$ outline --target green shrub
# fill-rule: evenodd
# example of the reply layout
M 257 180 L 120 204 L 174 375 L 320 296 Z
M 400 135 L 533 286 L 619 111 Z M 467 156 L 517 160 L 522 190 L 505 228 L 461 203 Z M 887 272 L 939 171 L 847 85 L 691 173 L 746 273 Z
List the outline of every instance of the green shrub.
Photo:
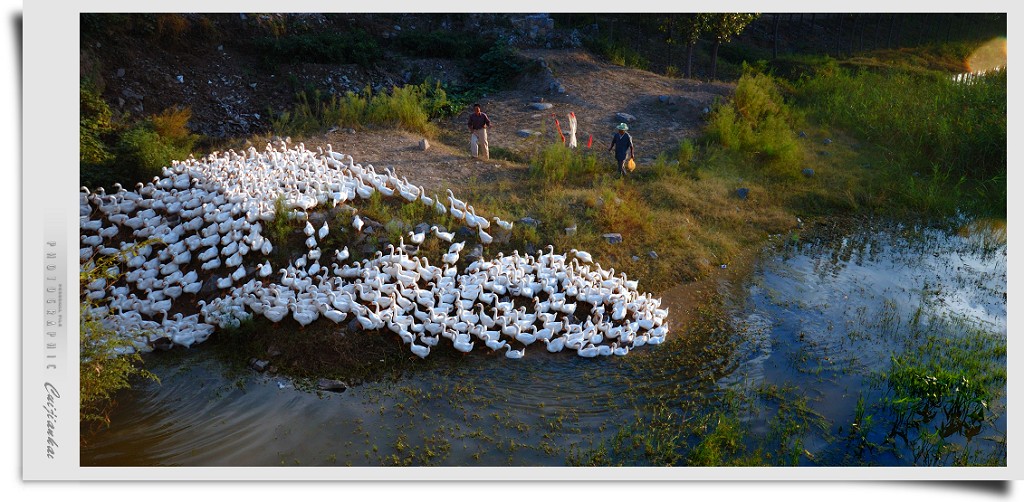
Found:
M 342 33 L 308 33 L 256 39 L 253 43 L 256 52 L 262 55 L 266 64 L 296 63 L 339 64 L 357 64 L 367 68 L 383 56 L 383 52 L 374 38 L 361 30 L 356 29 Z
M 121 135 L 118 144 L 118 157 L 117 161 L 134 180 L 141 180 L 161 175 L 162 168 L 169 165 L 172 160 L 184 160 L 191 154 L 196 140 L 193 135 L 176 130 L 170 131 L 173 136 L 164 136 L 155 130 L 158 124 L 165 131 L 176 126 L 169 123 L 175 120 L 157 116 L 137 124 Z M 179 112 L 170 112 L 170 116 L 175 116 Z
M 113 156 L 108 150 L 103 138 L 113 132 L 113 126 L 111 121 L 112 113 L 108 105 L 88 82 L 83 81 L 80 85 L 80 164 L 102 164 L 108 162 Z
M 770 76 L 754 72 L 747 68 L 737 85 L 733 98 L 727 102 L 716 104 L 705 130 L 708 139 L 726 149 L 740 151 L 754 158 L 765 174 L 779 178 L 794 178 L 799 176 L 801 152 L 792 127 L 797 118 L 785 102 L 775 80 Z
M 568 181 L 579 184 L 591 181 L 601 173 L 615 173 L 615 167 L 613 163 L 607 160 L 595 152 L 567 148 L 563 143 L 552 143 L 539 152 L 532 161 L 529 172 L 532 178 L 543 180 L 548 183 L 558 183 Z
M 621 43 L 607 38 L 591 38 L 584 41 L 585 46 L 591 51 L 606 58 L 612 63 L 616 65 L 645 70 L 649 69 L 649 61 L 636 51 Z
M 477 34 L 465 32 L 457 32 L 437 30 L 429 32 L 409 30 L 402 32 L 392 39 L 393 46 L 399 51 L 410 56 L 422 58 L 434 58 L 461 59 L 472 58 L 487 51 L 494 44 L 493 40 L 482 38 Z
M 471 83 L 477 86 L 487 87 L 493 89 L 502 89 L 509 88 L 521 74 L 530 71 L 531 65 L 517 50 L 502 41 L 498 41 L 487 51 L 480 56 L 469 68 L 468 77 Z
M 101 307 L 104 300 L 92 300 L 83 294 L 80 312 L 80 422 L 109 425 L 109 415 L 114 403 L 114 397 L 118 391 L 130 387 L 132 378 L 140 377 L 160 381 L 156 376 L 141 367 L 142 357 L 134 350 L 133 337 L 147 335 L 143 333 L 128 333 L 116 331 L 103 322 L 105 317 L 94 313 L 94 309 Z M 154 244 L 150 242 L 144 242 L 123 253 L 99 258 L 83 265 L 80 272 L 80 291 L 86 291 L 85 286 L 101 278 L 109 284 L 119 280 L 121 275 L 113 272 L 119 261 L 132 256 L 141 246 Z

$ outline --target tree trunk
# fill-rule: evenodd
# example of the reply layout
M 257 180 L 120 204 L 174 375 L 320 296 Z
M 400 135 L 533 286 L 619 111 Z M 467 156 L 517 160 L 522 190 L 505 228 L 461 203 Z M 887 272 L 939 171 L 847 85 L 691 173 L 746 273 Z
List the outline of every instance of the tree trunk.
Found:
M 687 79 L 692 78 L 692 59 L 694 47 L 695 44 L 691 43 L 687 43 L 687 56 L 686 75 Z
M 721 44 L 721 40 L 716 39 L 713 46 L 712 59 L 712 65 L 711 76 L 710 80 L 712 81 L 716 78 L 717 62 L 718 51 Z
M 893 28 L 894 30 L 896 15 L 894 14 L 890 14 L 890 19 L 888 33 L 886 41 L 886 48 L 891 48 L 892 46 Z
M 778 58 L 778 46 L 779 24 L 779 15 L 775 13 L 773 21 L 773 40 L 772 59 L 774 60 Z
M 839 14 L 839 22 L 836 35 L 836 56 L 840 57 L 842 53 L 842 33 L 843 23 L 845 16 L 844 14 Z

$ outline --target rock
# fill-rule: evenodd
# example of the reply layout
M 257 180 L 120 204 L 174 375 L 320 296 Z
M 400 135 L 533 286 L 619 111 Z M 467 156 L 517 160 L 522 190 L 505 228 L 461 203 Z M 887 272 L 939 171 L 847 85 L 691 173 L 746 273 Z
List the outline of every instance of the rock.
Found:
M 720 267 L 722 269 L 726 269 L 727 267 L 727 265 L 725 264 L 721 264 Z
M 623 241 L 622 237 L 620 233 L 607 233 L 602 235 L 603 239 L 604 237 L 608 243 L 613 244 L 617 244 Z
M 176 78 L 177 82 L 180 83 L 184 83 L 184 79 L 183 75 L 177 75 Z
M 273 358 L 282 355 L 282 351 L 276 347 L 272 346 L 267 348 L 267 357 Z
M 527 129 L 522 129 L 516 132 L 517 135 L 524 138 L 529 137 L 533 134 L 533 132 Z
M 405 222 L 396 218 L 391 220 L 385 225 L 385 229 L 390 233 L 403 234 L 410 229 L 409 225 Z
M 413 227 L 413 233 L 423 233 L 425 234 L 430 231 L 431 225 L 425 222 L 421 222 Z
M 150 341 L 150 345 L 155 349 L 166 351 L 172 349 L 174 344 L 171 338 L 163 336 Z
M 124 77 L 125 73 L 126 72 L 124 68 L 118 68 L 116 71 L 116 75 L 118 78 L 123 77 Z
M 454 232 L 455 238 L 464 240 L 477 236 L 477 232 L 473 230 L 466 226 L 462 226 Z
M 740 188 L 736 190 L 736 193 L 739 198 L 743 200 L 747 200 L 749 193 L 749 189 L 747 188 Z
M 652 250 L 648 252 L 648 256 L 652 259 L 656 259 L 658 258 L 658 254 L 653 250 Z
M 542 223 L 540 221 L 530 217 L 525 217 L 518 220 L 518 221 L 523 224 L 535 227 L 540 227 L 538 226 Z
M 828 138 L 826 138 L 823 142 L 824 145 L 830 145 L 832 142 L 832 140 Z
M 535 245 L 531 243 L 527 243 L 524 247 L 525 252 L 530 255 L 534 255 L 538 252 Z
M 366 255 L 370 255 L 376 252 L 376 247 L 373 245 L 368 243 L 361 246 L 360 246 L 359 250 L 362 254 Z
M 346 383 L 340 380 L 336 380 L 324 378 L 319 379 L 317 386 L 321 390 L 337 392 L 344 392 L 348 387 Z
M 254 371 L 262 372 L 266 371 L 270 363 L 266 360 L 262 360 L 257 358 L 251 358 L 250 361 L 250 366 Z
M 565 228 L 565 232 L 567 236 L 571 236 L 576 235 L 577 231 L 577 227 L 578 226 L 574 225 L 571 227 L 567 227 Z
M 533 103 L 529 106 L 535 110 L 541 110 L 541 111 L 550 109 L 554 106 L 550 103 Z
M 635 116 L 622 112 L 618 112 L 616 115 L 616 120 L 620 122 L 624 122 L 628 123 L 632 122 L 636 120 Z
M 670 103 L 670 100 L 669 96 L 665 95 L 660 95 L 658 98 L 659 102 L 665 104 Z
M 223 45 L 219 45 L 217 48 L 218 51 L 222 51 L 224 50 L 224 46 Z
M 802 170 L 802 174 L 806 177 L 812 177 L 814 174 L 814 170 L 810 168 L 805 168 Z
M 557 92 L 560 94 L 565 94 L 566 92 L 564 85 L 559 84 L 557 87 Z
M 802 138 L 806 138 L 807 136 L 807 135 L 804 131 L 800 131 L 798 134 L 799 137 Z
M 354 134 L 356 133 L 355 129 L 351 128 L 346 128 L 344 131 L 349 134 Z
M 483 245 L 478 243 L 471 247 L 465 256 L 469 261 L 473 261 L 477 259 L 481 259 L 483 256 Z
M 638 262 L 640 259 L 640 257 L 635 255 L 632 255 L 631 258 L 633 262 Z
M 419 143 L 419 148 L 421 151 L 425 151 L 429 149 L 430 145 L 427 139 L 421 139 Z

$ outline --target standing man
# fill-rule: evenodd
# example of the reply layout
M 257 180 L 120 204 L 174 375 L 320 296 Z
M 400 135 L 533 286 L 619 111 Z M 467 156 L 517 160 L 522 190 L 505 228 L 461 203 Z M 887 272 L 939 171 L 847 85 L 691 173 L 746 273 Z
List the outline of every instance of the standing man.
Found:
M 482 113 L 480 104 L 473 104 L 474 112 L 469 116 L 468 123 L 468 127 L 471 133 L 470 144 L 470 150 L 473 157 L 478 157 L 478 150 L 482 148 L 482 156 L 484 160 L 489 160 L 489 153 L 487 135 L 487 130 L 491 124 L 486 114 Z
M 612 141 L 608 151 L 615 150 L 615 155 L 618 165 L 618 172 L 619 176 L 628 176 L 628 171 L 626 168 L 626 162 L 627 158 L 634 158 L 634 150 L 631 136 L 627 133 L 628 127 L 625 123 L 620 123 L 617 127 L 617 133 L 613 135 Z M 627 150 L 629 155 L 627 156 Z

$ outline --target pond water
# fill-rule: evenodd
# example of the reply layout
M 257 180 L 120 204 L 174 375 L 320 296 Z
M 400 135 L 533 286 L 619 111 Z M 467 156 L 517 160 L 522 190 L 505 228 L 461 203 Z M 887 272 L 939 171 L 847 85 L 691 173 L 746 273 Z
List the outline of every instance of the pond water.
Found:
M 731 294 L 716 328 L 673 332 L 664 345 L 640 347 L 627 356 L 587 359 L 534 347 L 519 361 L 478 351 L 381 381 L 364 383 L 341 393 L 311 391 L 288 378 L 235 370 L 202 346 L 147 356 L 146 366 L 160 377 L 161 384 L 147 383 L 121 396 L 109 429 L 91 436 L 81 453 L 81 465 L 299 466 L 366 465 L 530 466 L 586 463 L 645 464 L 644 458 L 619 447 L 625 438 L 665 439 L 666 425 L 674 461 L 681 464 L 707 429 L 693 429 L 694 417 L 720 411 L 725 404 L 748 432 L 743 439 L 750 452 L 782 437 L 781 449 L 797 452 L 788 462 L 803 465 L 905 465 L 954 462 L 957 458 L 1005 464 L 1005 380 L 985 380 L 1001 391 L 988 395 L 982 419 L 951 421 L 964 405 L 929 415 L 930 409 L 893 408 L 900 397 L 886 378 L 894 354 L 916 354 L 901 367 L 918 368 L 932 359 L 919 347 L 941 340 L 947 345 L 997 350 L 975 366 L 1005 374 L 1006 300 L 1005 224 L 972 224 L 956 232 L 896 225 L 874 225 L 813 243 L 785 244 L 767 254 L 739 294 Z M 662 294 L 675 324 L 688 299 L 681 288 Z M 890 434 L 894 423 L 913 429 L 911 434 Z M 780 432 L 783 424 L 818 424 Z M 804 419 L 780 421 L 782 415 Z

